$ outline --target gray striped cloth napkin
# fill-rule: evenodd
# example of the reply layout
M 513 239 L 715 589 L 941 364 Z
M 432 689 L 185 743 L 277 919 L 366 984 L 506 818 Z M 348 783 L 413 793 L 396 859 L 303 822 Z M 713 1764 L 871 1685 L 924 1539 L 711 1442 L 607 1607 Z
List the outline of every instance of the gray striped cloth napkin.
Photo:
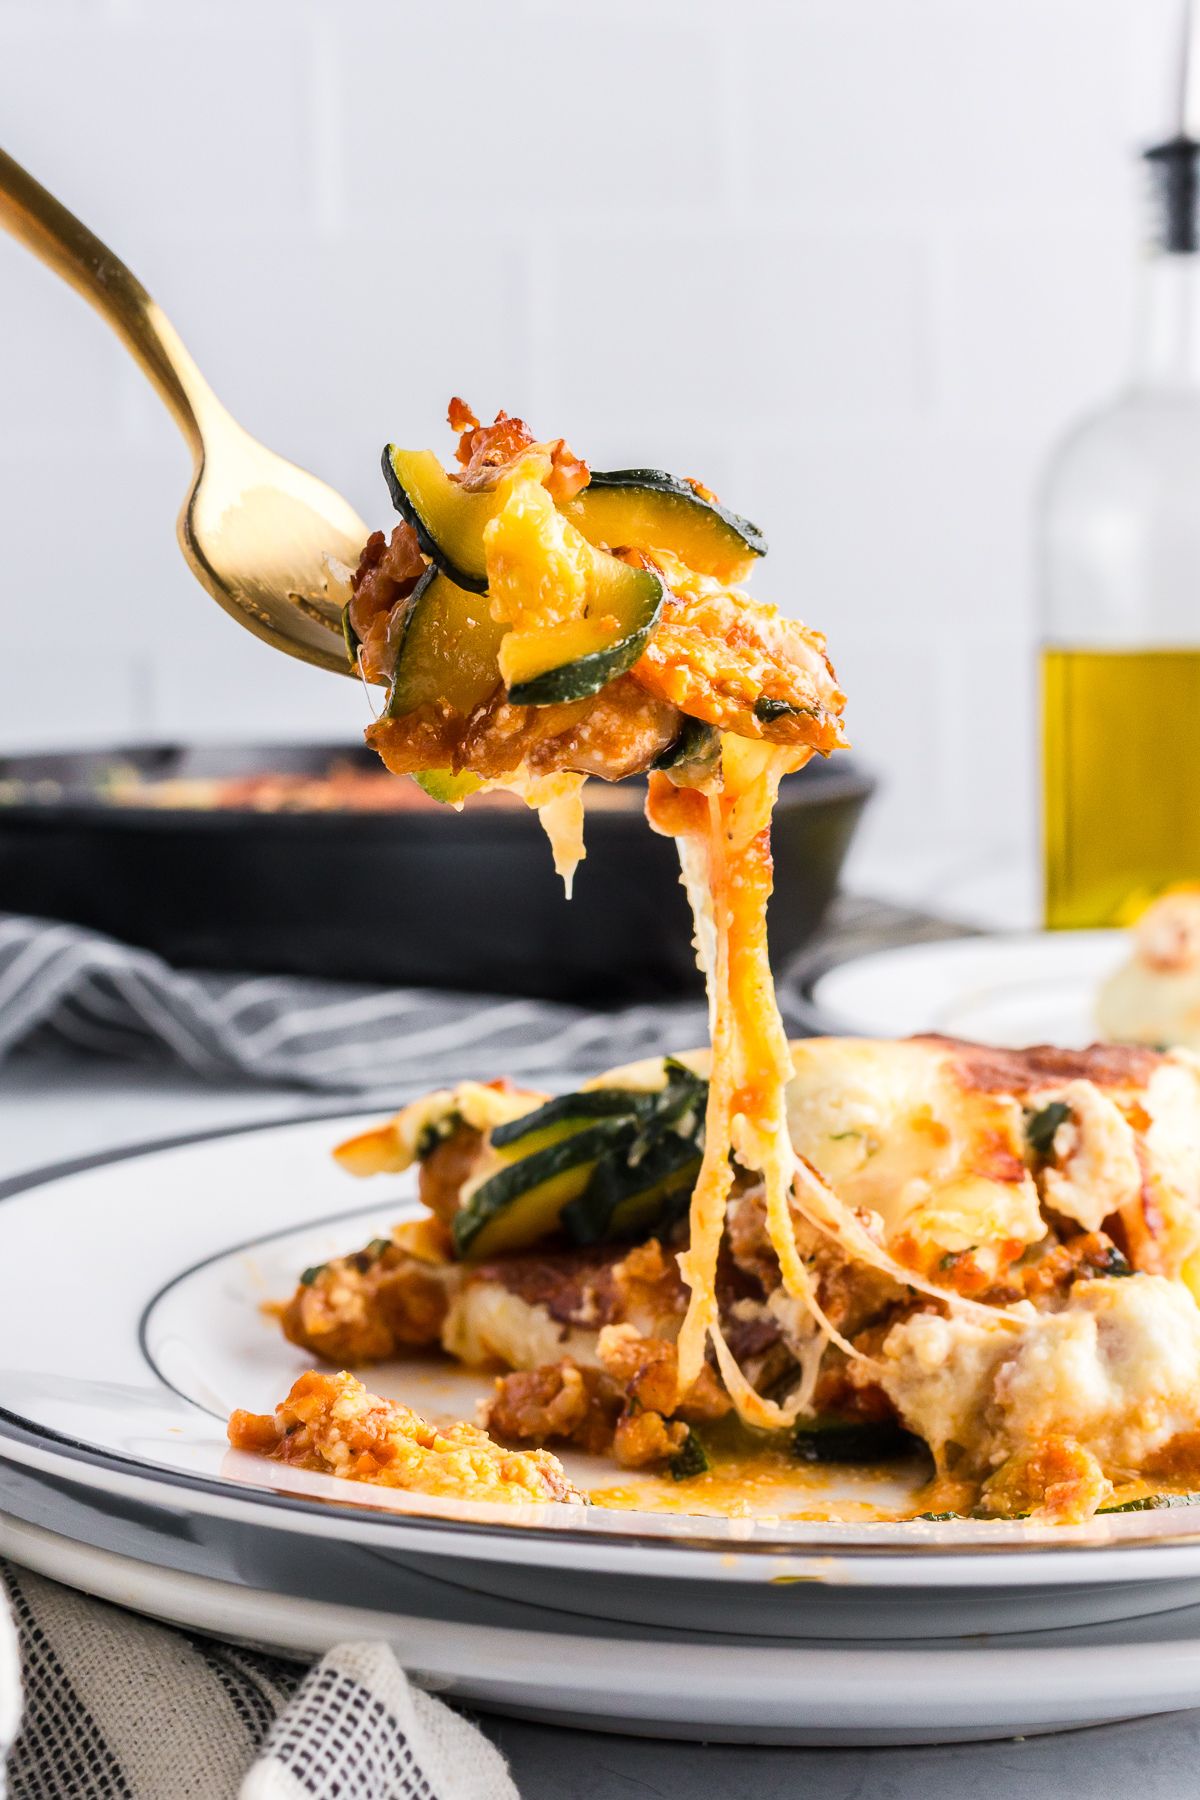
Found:
M 0 1057 L 35 1038 L 53 1038 L 87 1051 L 142 1060 L 170 1057 L 203 1078 L 239 1077 L 324 1091 L 360 1092 L 474 1077 L 568 1075 L 700 1044 L 707 1038 L 707 1010 L 701 1000 L 633 1006 L 607 1012 L 541 1001 L 322 982 L 298 978 L 179 972 L 153 954 L 69 924 L 0 913 Z M 812 977 L 827 964 L 872 948 L 954 934 L 956 926 L 883 903 L 843 896 L 813 947 L 786 973 L 779 990 L 785 1020 L 796 1035 L 821 1029 L 821 1022 L 808 997 Z
M 154 1624 L 0 1561 L 0 1800 L 11 1800 L 279 1800 L 519 1800 L 502 1758 L 471 1722 L 410 1686 L 391 1648 L 378 1642 L 335 1647 L 310 1669 Z M 8 1594 L 16 1631 L 4 1616 L 3 1595 Z

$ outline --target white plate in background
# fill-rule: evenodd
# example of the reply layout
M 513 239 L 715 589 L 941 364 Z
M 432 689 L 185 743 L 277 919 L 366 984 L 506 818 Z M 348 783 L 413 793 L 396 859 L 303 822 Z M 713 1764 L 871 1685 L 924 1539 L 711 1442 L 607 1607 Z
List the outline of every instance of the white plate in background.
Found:
M 812 1003 L 827 1031 L 875 1037 L 899 1037 L 930 1031 L 1013 1048 L 1042 1042 L 1080 1048 L 1096 1040 L 1095 1001 L 1101 984 L 1129 955 L 1129 935 L 1119 930 L 1051 932 L 956 938 L 880 951 L 849 960 L 819 975 L 812 989 Z

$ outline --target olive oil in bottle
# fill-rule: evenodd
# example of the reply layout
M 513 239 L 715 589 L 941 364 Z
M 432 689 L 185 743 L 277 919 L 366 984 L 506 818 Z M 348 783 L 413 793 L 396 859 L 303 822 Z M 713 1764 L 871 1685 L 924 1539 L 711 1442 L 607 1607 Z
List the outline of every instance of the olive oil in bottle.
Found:
M 1135 368 L 1124 392 L 1069 435 L 1050 466 L 1043 494 L 1039 544 L 1044 615 L 1042 666 L 1042 767 L 1046 925 L 1053 927 L 1094 927 L 1128 922 L 1146 902 L 1170 883 L 1200 880 L 1200 255 L 1200 12 L 1188 8 L 1181 127 L 1176 136 L 1145 154 L 1157 204 L 1153 238 L 1144 273 Z
M 1128 923 L 1157 892 L 1182 879 L 1200 879 L 1200 649 L 1046 649 L 1042 665 L 1046 924 L 1065 928 Z

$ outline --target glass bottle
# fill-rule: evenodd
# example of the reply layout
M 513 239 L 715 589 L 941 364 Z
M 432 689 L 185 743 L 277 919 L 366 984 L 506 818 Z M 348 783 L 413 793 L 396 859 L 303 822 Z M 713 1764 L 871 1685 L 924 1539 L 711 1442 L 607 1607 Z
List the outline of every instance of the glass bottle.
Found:
M 1126 390 L 1070 433 L 1052 460 L 1043 491 L 1039 542 L 1043 596 L 1042 769 L 1046 925 L 1053 927 L 1088 927 L 1127 923 L 1159 891 L 1175 882 L 1200 882 L 1200 254 L 1200 141 L 1185 132 L 1146 153 L 1156 200 L 1155 230 L 1143 278 L 1134 366 Z

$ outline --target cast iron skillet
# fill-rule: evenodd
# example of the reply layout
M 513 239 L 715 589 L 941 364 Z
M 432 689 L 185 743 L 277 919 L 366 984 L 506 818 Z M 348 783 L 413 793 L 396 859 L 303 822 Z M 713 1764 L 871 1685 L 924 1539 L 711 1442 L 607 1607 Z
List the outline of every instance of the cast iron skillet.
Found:
M 321 775 L 334 764 L 378 771 L 379 763 L 363 746 L 197 746 L 157 745 L 0 758 L 0 909 L 77 922 L 158 952 L 177 966 L 299 974 L 611 1004 L 700 993 L 674 845 L 649 831 L 638 782 L 608 790 L 587 823 L 588 854 L 567 904 L 536 817 L 521 806 L 392 812 L 196 810 L 107 803 L 97 791 L 114 764 L 136 769 L 143 778 L 230 777 L 266 770 Z M 836 759 L 785 779 L 774 826 L 776 889 L 770 912 L 773 960 L 779 968 L 810 937 L 832 897 L 845 854 L 873 783 L 847 761 Z

